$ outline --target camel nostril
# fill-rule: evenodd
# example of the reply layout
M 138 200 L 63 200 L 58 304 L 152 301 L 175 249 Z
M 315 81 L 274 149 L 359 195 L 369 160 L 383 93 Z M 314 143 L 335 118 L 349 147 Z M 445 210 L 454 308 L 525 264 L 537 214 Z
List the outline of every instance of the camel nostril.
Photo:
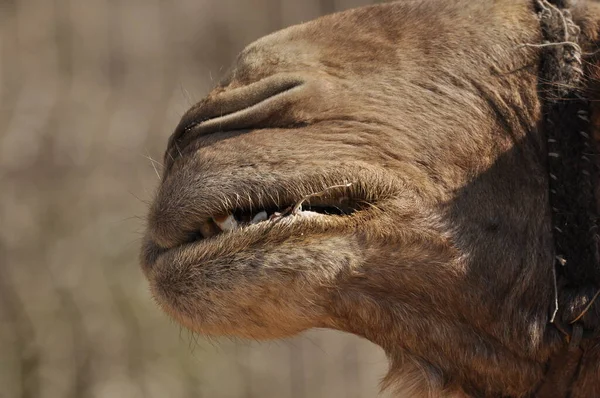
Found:
M 216 95 L 211 97 L 199 107 L 192 110 L 190 117 L 192 119 L 188 125 L 200 124 L 215 119 L 223 118 L 256 106 L 277 96 L 304 84 L 304 79 L 293 75 L 276 75 L 259 81 L 246 86 L 234 89 L 226 90 Z
M 171 144 L 178 143 L 180 148 L 197 136 L 210 134 L 222 131 L 252 129 L 271 117 L 276 111 L 280 111 L 290 105 L 294 100 L 293 93 L 306 83 L 305 78 L 297 75 L 281 74 L 266 78 L 246 86 L 233 89 L 228 89 L 212 95 L 188 111 L 183 117 L 171 139 Z

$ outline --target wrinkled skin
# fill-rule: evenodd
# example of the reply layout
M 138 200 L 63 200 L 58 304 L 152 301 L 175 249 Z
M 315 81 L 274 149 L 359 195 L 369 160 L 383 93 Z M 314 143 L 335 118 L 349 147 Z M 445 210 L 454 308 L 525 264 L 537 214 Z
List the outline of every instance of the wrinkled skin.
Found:
M 314 327 L 344 330 L 364 337 L 383 347 L 391 360 L 387 382 L 403 396 L 529 396 L 541 381 L 548 359 L 563 342 L 547 321 L 552 301 L 552 241 L 544 135 L 540 130 L 541 98 L 537 88 L 540 51 L 519 44 L 541 42 L 540 26 L 531 0 L 407 0 L 348 11 L 287 29 L 258 40 L 242 52 L 227 77 L 207 97 L 187 112 L 168 144 L 165 173 L 149 215 L 149 226 L 142 253 L 142 265 L 158 304 L 177 321 L 198 333 L 265 339 L 283 338 Z M 355 197 L 369 205 L 350 215 L 288 216 L 198 241 L 188 239 L 206 219 L 241 208 L 288 207 L 307 195 L 346 182 L 352 186 L 329 194 Z M 591 359 L 573 395 L 577 397 L 600 396 L 598 359 Z M 574 13 L 590 46 L 596 41 L 596 12 L 582 4 Z

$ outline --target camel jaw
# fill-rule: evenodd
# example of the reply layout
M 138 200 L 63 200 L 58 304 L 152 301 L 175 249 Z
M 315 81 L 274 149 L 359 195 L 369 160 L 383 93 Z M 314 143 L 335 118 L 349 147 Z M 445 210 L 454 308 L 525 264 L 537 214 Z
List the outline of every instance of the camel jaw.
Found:
M 289 238 L 309 237 L 314 234 L 335 233 L 335 231 L 353 226 L 373 216 L 374 211 L 369 209 L 376 201 L 372 198 L 367 202 L 368 195 L 352 193 L 352 183 L 331 186 L 321 191 L 301 196 L 295 201 L 283 201 L 284 205 L 279 205 L 267 191 L 264 196 L 270 199 L 260 200 L 259 196 L 236 193 L 217 203 L 202 200 L 195 204 L 191 201 L 178 209 L 178 217 L 183 221 L 180 225 L 172 223 L 174 216 L 173 209 L 168 208 L 171 203 L 162 203 L 160 194 L 155 203 L 150 218 L 150 225 L 145 244 L 147 248 L 142 254 L 144 269 L 152 268 L 161 254 L 169 252 L 193 252 L 197 262 L 213 261 L 220 256 L 225 256 L 238 252 L 243 245 L 252 246 L 254 250 L 260 250 L 262 245 L 266 245 Z M 210 214 L 210 208 L 222 209 Z M 210 254 L 216 248 L 220 249 L 218 253 Z M 222 248 L 231 246 L 229 251 Z
M 207 156 L 184 156 L 164 177 L 150 212 L 148 229 L 141 255 L 141 262 L 154 296 L 161 307 L 182 325 L 204 334 L 264 338 L 283 337 L 314 326 L 327 326 L 324 292 L 336 280 L 364 264 L 363 244 L 381 232 L 380 223 L 391 224 L 391 214 L 400 194 L 397 189 L 404 185 L 384 169 L 360 164 L 348 165 L 342 173 L 334 169 L 315 175 L 290 176 L 274 170 L 269 174 L 248 172 L 243 179 L 223 178 L 241 170 L 230 164 L 201 163 Z M 249 316 L 247 312 L 257 297 L 262 297 L 267 308 Z M 252 219 L 266 211 L 267 218 L 252 224 Z M 281 299 L 288 294 L 296 296 L 288 302 Z M 402 197 L 412 197 L 406 190 Z
M 328 326 L 322 291 L 336 280 L 364 264 L 361 242 L 367 239 L 363 236 L 373 232 L 386 216 L 383 209 L 394 207 L 394 195 L 384 187 L 398 184 L 380 185 L 386 178 L 379 172 L 363 170 L 345 178 L 356 182 L 340 184 L 328 184 L 323 188 L 297 188 L 300 184 L 273 184 L 280 189 L 266 187 L 263 196 L 255 194 L 245 195 L 237 191 L 220 201 L 209 195 L 205 179 L 198 186 L 175 173 L 165 177 L 151 212 L 149 230 L 143 246 L 141 261 L 155 299 L 164 310 L 180 323 L 197 332 L 212 335 L 231 335 L 261 339 L 288 336 L 313 326 Z M 247 313 L 256 297 L 262 297 L 270 309 L 258 311 L 249 317 Z M 269 216 L 257 222 L 242 222 L 265 212 Z M 284 205 L 275 207 L 276 200 L 267 198 L 268 191 Z M 282 295 L 289 293 L 296 297 L 282 302 Z M 335 209 L 339 214 L 325 214 Z M 194 198 L 184 195 L 194 192 Z M 238 209 L 252 209 L 245 213 Z M 172 198 L 184 198 L 176 202 Z M 282 317 L 290 321 L 281 322 Z

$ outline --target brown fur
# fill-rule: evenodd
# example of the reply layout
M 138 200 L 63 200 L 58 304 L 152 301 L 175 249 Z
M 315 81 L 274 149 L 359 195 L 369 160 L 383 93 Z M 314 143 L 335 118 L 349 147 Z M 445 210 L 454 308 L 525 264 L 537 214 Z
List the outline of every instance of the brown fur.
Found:
M 224 82 L 185 115 L 168 145 L 165 174 L 149 217 L 149 227 L 141 262 L 159 306 L 180 322 L 199 333 L 266 339 L 286 337 L 316 326 L 353 332 L 384 347 L 392 366 L 386 384 L 398 389 L 400 396 L 529 396 L 542 381 L 547 361 L 563 342 L 548 320 L 553 298 L 552 278 L 553 252 L 544 133 L 540 128 L 543 94 L 538 91 L 540 51 L 520 44 L 541 42 L 540 26 L 531 0 L 411 0 L 357 9 L 325 17 L 264 37 L 244 50 Z M 187 244 L 189 234 L 211 215 L 225 213 L 238 206 L 260 208 L 270 204 L 288 204 L 327 187 L 353 181 L 352 192 L 374 206 L 353 216 L 295 221 L 289 217 L 274 225 L 265 223 L 203 242 Z M 600 396 L 600 352 L 589 351 L 574 397 Z M 595 42 L 600 15 L 580 6 L 574 13 L 590 46 Z

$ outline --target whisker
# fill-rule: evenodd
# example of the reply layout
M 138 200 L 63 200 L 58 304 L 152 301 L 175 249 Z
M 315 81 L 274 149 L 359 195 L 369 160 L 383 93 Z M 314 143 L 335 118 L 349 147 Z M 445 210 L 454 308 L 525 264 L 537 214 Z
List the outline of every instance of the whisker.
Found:
M 178 148 L 178 144 L 176 142 L 174 143 L 176 150 L 177 148 L 178 153 L 180 157 L 183 157 L 182 153 L 179 147 Z
M 152 159 L 148 152 L 148 151 L 146 148 L 147 155 L 140 155 L 142 156 L 150 161 L 153 168 L 156 174 L 159 181 L 161 180 L 161 177 L 159 172 L 156 166 L 156 164 L 160 165 L 163 169 L 164 167 L 165 166 L 161 163 Z
M 140 198 L 132 192 L 130 190 L 128 193 L 141 202 L 148 206 L 149 206 L 153 203 L 150 202 L 152 201 L 144 200 Z
M 140 154 L 140 155 L 153 163 L 158 165 L 163 168 L 164 168 L 164 164 L 152 158 L 148 155 L 146 155 Z

